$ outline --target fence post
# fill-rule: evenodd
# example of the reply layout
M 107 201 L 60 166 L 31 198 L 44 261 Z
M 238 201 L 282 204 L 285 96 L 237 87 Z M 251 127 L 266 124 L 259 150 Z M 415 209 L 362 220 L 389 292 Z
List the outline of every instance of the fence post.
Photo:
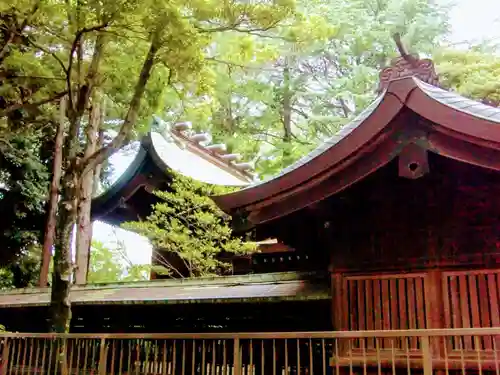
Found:
M 234 359 L 233 361 L 234 365 L 234 370 L 233 374 L 236 375 L 241 375 L 242 366 L 241 365 L 240 345 L 240 339 L 235 337 L 234 342 L 234 346 L 233 350 L 234 354 Z
M 3 349 L 1 354 L 0 369 L 0 375 L 7 375 L 8 371 L 8 367 L 9 347 L 9 338 L 5 337 L 4 338 L 4 344 Z
M 98 367 L 98 371 L 99 375 L 106 375 L 107 361 L 107 346 L 106 339 L 101 337 L 100 346 L 99 363 Z
M 429 337 L 427 336 L 421 336 L 420 338 L 422 351 L 423 361 L 423 375 L 432 375 L 433 370 L 432 369 L 432 355 L 429 342 Z

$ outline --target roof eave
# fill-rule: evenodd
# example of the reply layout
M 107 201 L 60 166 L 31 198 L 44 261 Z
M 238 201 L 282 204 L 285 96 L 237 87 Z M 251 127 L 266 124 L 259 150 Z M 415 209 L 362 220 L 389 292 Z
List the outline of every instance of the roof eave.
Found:
M 439 154 L 456 160 L 491 169 L 500 170 L 500 110 L 462 97 L 458 95 L 427 84 L 414 77 L 405 77 L 390 82 L 383 98 L 375 110 L 367 117 L 349 134 L 320 155 L 303 164 L 298 168 L 265 184 L 228 195 L 214 198 L 217 204 L 227 212 L 247 212 L 249 221 L 258 224 L 277 219 L 321 200 L 346 188 L 389 162 L 402 150 L 401 143 L 418 142 L 419 135 L 412 129 L 407 128 L 406 133 L 386 137 L 385 141 L 381 135 L 388 128 L 395 117 L 405 107 L 411 111 L 404 113 L 414 113 L 428 120 L 420 130 L 424 130 L 426 139 L 424 147 Z M 447 105 L 446 98 L 451 103 L 458 103 L 469 110 L 457 109 L 451 104 Z M 328 177 L 330 181 L 327 188 L 324 182 Z M 320 164 L 320 158 L 330 159 Z M 309 178 L 300 178 L 301 173 Z M 447 97 L 440 100 L 439 95 Z M 399 127 L 405 126 L 403 120 Z M 358 162 L 362 157 L 366 160 Z M 335 174 L 335 179 L 330 178 Z
M 351 126 L 352 123 L 356 123 L 356 127 L 336 141 L 333 145 L 320 154 L 293 170 L 276 178 L 255 186 L 225 195 L 211 197 L 220 208 L 227 213 L 232 214 L 239 211 L 245 211 L 250 206 L 257 205 L 276 196 L 282 196 L 296 187 L 322 174 L 350 156 L 361 151 L 369 142 L 386 128 L 403 107 L 403 103 L 394 95 L 386 91 L 377 99 L 378 105 L 360 121 L 355 120 L 345 126 L 339 133 L 343 132 L 345 128 Z

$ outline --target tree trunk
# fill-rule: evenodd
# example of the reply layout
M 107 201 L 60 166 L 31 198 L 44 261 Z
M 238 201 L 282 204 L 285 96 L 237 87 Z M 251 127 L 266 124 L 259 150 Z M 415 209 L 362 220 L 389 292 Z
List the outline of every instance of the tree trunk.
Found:
M 93 171 L 88 171 L 85 176 L 81 176 L 81 187 L 78 205 L 78 210 L 76 240 L 76 265 L 75 280 L 76 284 L 86 284 L 87 278 L 89 255 L 91 244 L 92 233 L 91 210 L 91 204 L 94 179 L 94 175 Z M 86 131 L 86 145 L 83 157 L 87 158 L 95 152 L 97 147 L 98 130 L 100 126 L 101 120 L 100 104 L 98 100 L 94 100 L 89 119 Z
M 58 333 L 65 333 L 69 332 L 71 316 L 70 288 L 73 269 L 71 255 L 71 243 L 73 226 L 76 221 L 77 214 L 78 186 L 78 177 L 73 167 L 62 179 L 61 190 L 61 197 L 58 209 L 58 223 L 56 233 L 54 263 L 54 268 L 52 280 L 51 301 L 51 331 Z
M 94 170 L 94 176 L 93 191 L 92 193 L 93 197 L 97 196 L 99 193 L 100 180 L 102 171 L 103 164 L 101 163 L 97 164 Z M 101 129 L 99 131 L 99 135 L 98 139 L 97 148 L 102 148 L 104 145 L 104 131 L 105 130 Z M 102 115 L 101 124 L 103 126 L 105 117 L 104 116 L 104 110 L 101 111 Z
M 52 250 L 54 243 L 54 239 L 56 230 L 57 210 L 60 183 L 62 171 L 62 151 L 64 136 L 64 126 L 66 106 L 67 102 L 65 97 L 60 102 L 60 116 L 58 120 L 58 126 L 55 140 L 55 144 L 53 160 L 53 167 L 52 180 L 50 188 L 50 194 L 48 206 L 48 212 L 44 237 L 42 263 L 40 272 L 39 285 L 41 287 L 46 287 L 48 284 L 48 277 L 50 261 L 52 256 Z
M 73 108 L 70 118 L 70 128 L 65 146 L 64 154 L 67 167 L 61 186 L 61 199 L 59 205 L 59 213 L 55 246 L 54 267 L 51 300 L 52 331 L 59 333 L 67 332 L 70 326 L 71 314 L 70 291 L 72 270 L 71 257 L 71 237 L 73 226 L 76 222 L 79 194 L 79 183 L 80 177 L 93 170 L 126 143 L 130 136 L 138 117 L 141 101 L 154 66 L 155 59 L 160 47 L 159 33 L 154 33 L 151 44 L 141 70 L 127 114 L 116 137 L 106 146 L 95 152 L 89 157 L 79 161 L 77 154 L 79 146 L 77 137 L 80 123 L 79 113 Z
M 99 70 L 99 64 L 102 58 L 105 41 L 105 34 L 99 33 L 96 38 L 92 59 L 85 80 L 85 84 L 75 94 L 71 92 L 72 57 L 71 56 L 68 71 L 69 108 L 68 113 L 69 125 L 64 144 L 63 155 L 63 163 L 65 172 L 62 178 L 56 230 L 54 264 L 54 269 L 52 281 L 51 304 L 51 331 L 59 333 L 68 332 L 71 318 L 70 285 L 72 281 L 73 269 L 71 247 L 72 231 L 77 219 L 78 207 L 78 201 L 80 197 L 80 183 L 82 174 L 79 165 L 80 142 L 78 136 L 81 130 L 82 118 L 89 104 L 89 99 L 92 95 L 96 77 Z M 73 46 L 77 46 L 83 33 L 78 32 L 73 41 Z

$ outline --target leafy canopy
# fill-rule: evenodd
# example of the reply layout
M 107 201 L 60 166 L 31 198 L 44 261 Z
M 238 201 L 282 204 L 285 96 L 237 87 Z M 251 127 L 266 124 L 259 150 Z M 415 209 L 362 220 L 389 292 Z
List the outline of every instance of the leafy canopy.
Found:
M 436 64 L 441 84 L 447 88 L 473 99 L 487 102 L 496 106 L 500 105 L 500 58 L 496 52 L 499 52 L 489 48 L 485 50 L 478 46 L 474 46 L 467 51 L 446 49 L 436 51 L 433 57 Z
M 259 173 L 265 177 L 276 173 L 305 154 L 334 133 L 373 100 L 380 70 L 395 56 L 396 50 L 392 35 L 396 32 L 402 33 L 405 44 L 414 52 L 429 54 L 439 45 L 448 30 L 448 8 L 428 0 L 386 0 L 374 2 L 369 0 L 314 0 L 297 2 L 297 12 L 277 27 L 248 35 L 230 33 L 217 36 L 205 60 L 207 92 L 166 96 L 167 107 L 166 120 L 175 121 L 180 120 L 191 121 L 199 130 L 211 130 L 215 142 L 226 143 L 230 151 L 235 151 L 253 160 Z
M 138 233 L 148 238 L 151 242 L 154 249 L 177 255 L 183 262 L 183 268 L 187 270 L 189 276 L 204 276 L 216 274 L 228 266 L 218 258 L 222 251 L 237 254 L 247 254 L 256 250 L 256 245 L 241 238 L 233 236 L 230 224 L 230 217 L 221 211 L 209 197 L 215 195 L 228 192 L 228 188 L 201 183 L 189 178 L 174 173 L 169 192 L 158 191 L 154 193 L 161 201 L 154 205 L 152 214 L 145 221 L 125 223 L 124 228 Z M 166 274 L 174 276 L 184 276 L 182 272 L 165 259 L 162 265 Z
M 123 247 L 120 243 L 113 247 L 106 246 L 99 242 L 93 241 L 92 245 L 89 270 L 88 279 L 88 283 L 101 283 L 128 282 L 144 280 L 149 280 L 150 265 L 134 265 L 128 258 Z

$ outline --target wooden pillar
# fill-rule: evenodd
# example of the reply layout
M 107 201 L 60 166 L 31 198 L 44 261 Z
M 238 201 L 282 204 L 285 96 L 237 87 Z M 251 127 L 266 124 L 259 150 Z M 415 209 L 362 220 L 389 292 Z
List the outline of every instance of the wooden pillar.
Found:
M 429 329 L 434 329 L 445 328 L 445 314 L 443 290 L 443 275 L 441 271 L 437 269 L 428 271 L 425 280 L 425 299 L 426 303 L 427 327 Z M 447 341 L 446 337 L 438 338 L 431 338 L 430 345 L 431 343 L 431 350 L 434 355 L 444 355 L 444 346 Z
M 348 325 L 349 313 L 347 305 L 345 302 L 346 286 L 345 278 L 342 273 L 333 271 L 331 274 L 332 310 L 331 308 L 333 331 L 344 331 L 348 330 Z M 349 370 L 340 366 L 340 368 L 336 362 L 340 359 L 336 357 L 344 357 L 349 347 L 349 339 L 343 339 L 337 338 L 334 344 L 334 351 L 330 360 L 330 366 L 334 367 L 338 375 L 347 375 Z
M 431 270 L 427 272 L 425 283 L 425 297 L 427 309 L 427 328 L 434 329 L 445 328 L 445 318 L 443 290 L 443 275 L 441 271 L 436 269 L 437 270 Z
M 331 281 L 332 303 L 332 326 L 335 331 L 342 331 L 347 329 L 347 308 L 344 303 L 344 279 L 342 274 L 338 272 L 331 272 Z
M 440 223 L 432 217 L 429 221 L 427 229 L 427 254 L 429 261 L 427 265 L 429 268 L 426 275 L 424 283 L 424 296 L 426 304 L 426 328 L 431 329 L 445 328 L 445 316 L 443 288 L 443 273 L 439 268 L 440 250 L 438 244 L 438 233 L 436 230 Z M 444 346 L 447 341 L 445 338 L 431 338 L 430 343 L 431 351 L 433 355 L 444 355 Z M 429 192 L 432 207 L 437 207 L 437 199 L 432 192 Z

